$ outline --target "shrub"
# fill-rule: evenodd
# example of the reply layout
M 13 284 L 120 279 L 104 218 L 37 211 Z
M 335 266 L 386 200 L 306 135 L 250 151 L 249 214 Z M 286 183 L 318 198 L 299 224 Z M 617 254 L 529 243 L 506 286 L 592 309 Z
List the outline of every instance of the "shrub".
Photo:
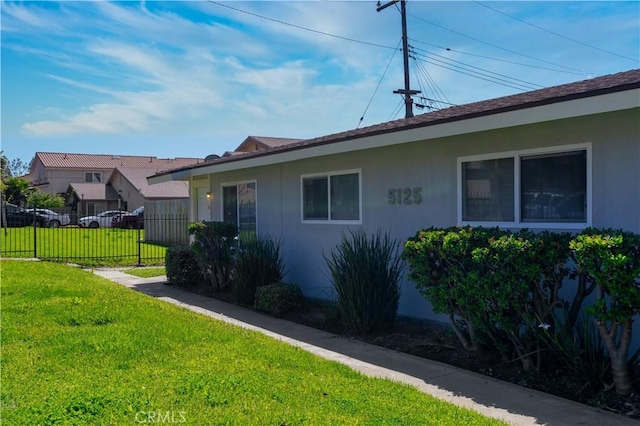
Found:
M 242 239 L 237 256 L 235 274 L 233 282 L 233 286 L 237 301 L 242 304 L 253 306 L 255 297 L 256 289 L 263 286 L 279 282 L 282 280 L 284 273 L 284 267 L 280 253 L 280 242 L 267 238 L 263 238 L 254 237 L 252 238 Z
M 601 230 L 589 228 L 585 230 L 570 242 L 570 247 L 574 252 L 578 267 L 590 275 L 596 286 L 596 300 L 588 309 L 589 313 L 594 315 L 600 335 L 604 342 L 610 357 L 614 384 L 617 393 L 626 397 L 634 392 L 628 362 L 628 353 L 632 338 L 632 327 L 633 317 L 640 313 L 640 235 L 620 230 L 605 229 Z
M 255 293 L 255 309 L 264 312 L 277 316 L 281 316 L 286 313 L 299 311 L 303 309 L 304 305 L 304 298 L 300 288 L 296 285 L 283 283 L 281 282 L 258 287 Z
M 536 261 L 537 249 L 530 241 L 516 234 L 510 234 L 488 240 L 488 246 L 475 248 L 472 252 L 472 259 L 475 267 L 468 278 L 475 282 L 474 295 L 481 295 L 482 306 L 478 307 L 489 326 L 486 331 L 495 336 L 505 336 L 526 371 L 540 365 L 540 354 L 535 343 L 535 336 L 530 332 L 536 328 L 536 319 L 533 313 L 531 293 L 532 287 L 537 285 L 541 276 L 541 269 Z
M 231 281 L 234 264 L 234 251 L 236 244 L 237 230 L 236 225 L 219 222 L 201 222 L 190 223 L 189 228 L 189 234 L 194 236 L 194 240 L 192 248 L 203 276 L 210 281 L 213 290 L 222 291 L 226 289 Z
M 416 287 L 431 304 L 435 312 L 448 315 L 450 325 L 465 349 L 472 352 L 479 353 L 483 351 L 483 341 L 491 334 L 485 309 L 485 296 L 480 289 L 476 277 L 482 274 L 481 265 L 474 261 L 472 254 L 475 249 L 488 246 L 491 240 L 506 234 L 496 228 L 452 227 L 444 229 L 431 228 L 419 231 L 404 244 L 403 257 L 410 265 L 409 278 L 415 283 Z M 493 334 L 492 339 L 499 349 L 499 337 Z M 505 354 L 501 351 L 504 361 L 508 360 Z
M 585 381 L 585 385 L 589 385 L 593 389 L 600 388 L 611 373 L 611 365 L 603 344 L 599 337 L 599 333 L 592 316 L 581 311 L 572 327 L 567 325 L 568 318 L 562 316 L 554 321 L 556 326 L 543 327 L 539 328 L 539 333 L 542 339 L 564 367 L 578 377 Z
M 174 286 L 187 288 L 195 285 L 203 281 L 203 277 L 201 273 L 194 253 L 190 247 L 184 246 L 177 246 L 175 247 L 169 247 L 166 252 L 165 260 L 166 274 L 169 284 Z
M 398 253 L 398 243 L 386 234 L 383 236 L 379 231 L 369 239 L 364 231 L 350 232 L 349 238 L 343 234 L 341 243 L 325 259 L 330 271 L 333 288 L 336 294 L 338 313 L 347 331 L 360 335 L 365 335 L 375 330 L 392 326 L 396 318 L 400 295 L 400 281 L 404 264 Z

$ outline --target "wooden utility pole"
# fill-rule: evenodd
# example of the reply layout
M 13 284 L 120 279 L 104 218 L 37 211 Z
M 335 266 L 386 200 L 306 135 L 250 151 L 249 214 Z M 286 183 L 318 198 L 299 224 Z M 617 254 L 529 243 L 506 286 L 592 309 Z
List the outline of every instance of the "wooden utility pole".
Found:
M 402 31 L 403 56 L 404 74 L 404 89 L 395 90 L 393 93 L 404 95 L 405 109 L 406 111 L 405 118 L 409 118 L 414 116 L 413 111 L 413 101 L 411 96 L 420 93 L 420 91 L 410 89 L 409 60 L 408 44 L 406 20 L 406 0 L 392 0 L 382 6 L 378 0 L 377 11 L 379 12 L 388 7 L 400 1 L 401 5 Z

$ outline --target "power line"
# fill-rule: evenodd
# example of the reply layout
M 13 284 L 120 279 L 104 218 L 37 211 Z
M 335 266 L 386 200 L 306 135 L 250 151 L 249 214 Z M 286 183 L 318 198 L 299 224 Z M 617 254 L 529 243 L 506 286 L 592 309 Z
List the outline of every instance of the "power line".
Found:
M 419 59 L 427 63 L 462 74 L 476 78 L 522 91 L 529 91 L 533 88 L 516 82 L 475 71 L 471 70 L 465 69 L 457 65 L 446 63 L 437 59 L 425 59 L 427 57 L 419 58 L 417 53 L 415 59 Z
M 461 36 L 484 44 L 501 50 L 537 61 L 581 73 L 581 75 L 590 74 L 586 72 L 575 68 L 574 68 L 555 63 L 524 54 L 499 46 L 476 38 L 459 32 L 448 28 L 436 23 L 427 20 L 412 14 L 408 14 L 417 19 L 429 24 Z
M 474 0 L 474 4 L 475 3 L 491 10 L 537 29 L 561 38 L 596 50 L 616 56 L 625 59 L 630 60 L 637 64 L 639 60 L 618 54 L 614 52 L 594 46 L 589 44 L 552 31 L 509 14 L 478 1 Z
M 584 76 L 584 74 L 571 71 L 562 70 L 554 68 L 550 68 L 536 65 L 522 63 L 483 55 L 476 54 L 455 49 L 441 46 L 426 42 L 415 39 L 409 38 L 411 42 L 428 45 L 434 47 L 448 51 L 465 55 L 477 57 L 485 59 L 527 67 L 557 72 L 581 76 Z
M 362 124 L 363 119 L 371 104 L 388 70 L 397 51 L 399 46 L 402 41 L 400 40 L 389 61 L 376 87 L 363 113 L 355 129 L 359 128 L 360 124 Z
M 418 85 L 425 96 L 417 96 L 420 100 L 432 102 L 428 108 L 432 109 L 436 109 L 435 104 L 450 105 L 446 96 L 438 86 L 424 65 L 422 61 L 418 61 L 414 57 L 412 63 Z M 429 91 L 426 90 L 422 83 L 422 77 L 424 76 L 425 84 L 429 87 Z M 415 102 L 415 106 L 419 108 L 424 108 L 428 106 L 422 105 Z M 432 93 L 434 99 L 426 97 L 426 93 Z M 442 98 L 446 99 L 447 102 L 443 101 Z
M 401 100 L 396 107 L 392 113 L 387 120 L 388 121 L 390 121 L 396 118 L 399 113 L 404 105 L 404 100 Z
M 375 43 L 368 42 L 334 34 L 312 29 L 298 25 L 279 20 L 262 15 L 240 9 L 226 4 L 211 0 L 206 0 L 210 3 L 236 11 L 242 13 L 288 26 L 326 36 L 340 39 L 361 44 L 377 47 L 388 49 L 397 49 L 395 48 Z
M 439 55 L 420 48 L 414 48 L 412 45 L 412 49 L 421 51 L 431 55 L 431 57 L 443 58 L 440 61 L 447 63 L 447 61 L 451 63 L 452 66 L 456 66 L 455 64 L 461 64 L 457 66 L 471 68 L 477 70 L 481 74 L 487 73 L 496 76 L 495 78 L 511 80 L 516 84 L 524 83 L 524 85 L 532 86 L 531 89 L 542 88 L 543 86 L 523 80 L 498 73 L 475 66 L 466 64 L 462 62 Z M 433 59 L 437 61 L 439 59 Z

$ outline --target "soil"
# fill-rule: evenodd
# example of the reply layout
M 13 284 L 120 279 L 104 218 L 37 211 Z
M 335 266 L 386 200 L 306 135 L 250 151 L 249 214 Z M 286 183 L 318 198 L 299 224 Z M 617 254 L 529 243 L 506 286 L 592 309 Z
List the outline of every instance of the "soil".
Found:
M 561 368 L 543 372 L 527 372 L 522 369 L 519 362 L 503 363 L 497 354 L 486 354 L 480 357 L 465 350 L 460 343 L 454 333 L 444 326 L 398 320 L 391 330 L 370 335 L 365 337 L 349 336 L 366 342 L 398 351 L 437 361 L 558 396 L 635 419 L 640 420 L 640 394 L 636 393 L 628 397 L 623 397 L 615 393 L 612 383 L 603 383 L 597 390 Z M 288 314 L 285 319 L 346 336 L 345 332 L 337 325 L 328 320 L 324 307 L 313 303 L 308 303 L 304 312 Z M 635 380 L 635 388 L 640 390 L 640 377 Z
M 287 314 L 281 318 L 348 337 L 359 339 L 368 343 L 444 363 L 575 401 L 635 419 L 640 420 L 640 394 L 636 393 L 628 397 L 623 397 L 615 393 L 612 382 L 602 383 L 600 387 L 594 388 L 560 367 L 548 371 L 528 372 L 523 370 L 518 362 L 504 363 L 497 355 L 487 354 L 481 357 L 467 351 L 462 346 L 455 335 L 446 326 L 397 320 L 393 329 L 363 337 L 348 335 L 336 322 L 331 320 L 325 307 L 313 302 L 308 302 L 303 312 Z M 207 296 L 218 298 L 227 302 L 234 303 L 233 295 L 227 292 L 213 294 L 206 292 Z M 640 390 L 640 377 L 636 377 L 635 388 Z M 199 293 L 206 293 L 200 289 Z

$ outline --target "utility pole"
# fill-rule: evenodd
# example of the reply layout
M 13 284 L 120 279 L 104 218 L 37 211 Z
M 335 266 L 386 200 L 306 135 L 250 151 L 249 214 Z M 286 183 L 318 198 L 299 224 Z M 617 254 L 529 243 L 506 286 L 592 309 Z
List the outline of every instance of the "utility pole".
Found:
M 404 89 L 395 90 L 394 93 L 403 95 L 405 104 L 406 113 L 405 118 L 409 118 L 414 116 L 413 111 L 413 101 L 411 96 L 420 93 L 420 91 L 410 89 L 409 62 L 408 42 L 406 20 L 406 0 L 392 0 L 382 6 L 378 0 L 377 9 L 375 9 L 379 12 L 388 7 L 400 1 L 401 5 L 402 31 L 403 56 L 404 74 Z

